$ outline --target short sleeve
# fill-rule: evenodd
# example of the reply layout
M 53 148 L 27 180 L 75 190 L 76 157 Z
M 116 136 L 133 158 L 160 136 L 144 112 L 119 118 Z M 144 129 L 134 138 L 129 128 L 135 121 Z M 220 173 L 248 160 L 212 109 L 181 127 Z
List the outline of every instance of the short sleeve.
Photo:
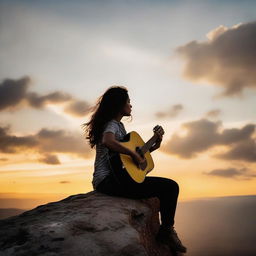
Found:
M 118 130 L 119 132 L 119 127 L 116 123 L 109 121 L 111 122 L 108 122 L 103 132 L 104 133 L 109 132 L 113 132 L 111 133 L 117 134 Z

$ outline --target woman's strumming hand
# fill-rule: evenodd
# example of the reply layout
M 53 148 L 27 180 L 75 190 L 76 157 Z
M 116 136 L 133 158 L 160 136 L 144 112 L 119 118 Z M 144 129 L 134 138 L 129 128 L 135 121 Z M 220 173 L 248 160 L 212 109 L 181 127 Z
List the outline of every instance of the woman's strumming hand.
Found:
M 141 165 L 145 163 L 146 159 L 145 156 L 143 159 L 137 152 L 133 151 L 132 150 L 131 157 L 133 161 L 137 166 L 139 169 L 140 165 Z

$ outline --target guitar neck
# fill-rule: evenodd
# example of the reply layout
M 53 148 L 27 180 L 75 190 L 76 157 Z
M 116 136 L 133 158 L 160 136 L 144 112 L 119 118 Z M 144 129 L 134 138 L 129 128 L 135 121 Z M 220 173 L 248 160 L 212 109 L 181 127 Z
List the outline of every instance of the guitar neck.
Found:
M 151 147 L 156 141 L 158 137 L 156 137 L 158 136 L 154 134 L 141 148 L 142 155 L 143 154 L 145 154 Z

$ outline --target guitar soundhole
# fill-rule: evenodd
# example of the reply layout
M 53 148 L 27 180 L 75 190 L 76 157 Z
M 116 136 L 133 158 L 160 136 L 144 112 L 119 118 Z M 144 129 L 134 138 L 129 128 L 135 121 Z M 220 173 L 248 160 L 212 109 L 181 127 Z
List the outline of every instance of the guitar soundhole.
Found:
M 136 147 L 136 151 L 143 159 L 144 157 L 144 156 L 140 148 L 141 147 Z

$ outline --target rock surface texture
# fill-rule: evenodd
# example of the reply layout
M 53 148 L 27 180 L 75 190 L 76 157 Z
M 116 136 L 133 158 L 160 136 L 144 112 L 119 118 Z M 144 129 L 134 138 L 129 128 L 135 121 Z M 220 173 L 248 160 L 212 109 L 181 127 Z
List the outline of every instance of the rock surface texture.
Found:
M 18 215 L 0 221 L 0 256 L 38 256 L 42 255 L 47 256 L 121 256 L 166 256 L 175 255 L 170 252 L 168 246 L 156 243 L 155 236 L 159 227 L 159 200 L 155 198 L 136 200 L 120 197 L 113 197 L 94 191 L 84 194 L 79 194 L 70 196 L 62 200 L 42 205 Z

